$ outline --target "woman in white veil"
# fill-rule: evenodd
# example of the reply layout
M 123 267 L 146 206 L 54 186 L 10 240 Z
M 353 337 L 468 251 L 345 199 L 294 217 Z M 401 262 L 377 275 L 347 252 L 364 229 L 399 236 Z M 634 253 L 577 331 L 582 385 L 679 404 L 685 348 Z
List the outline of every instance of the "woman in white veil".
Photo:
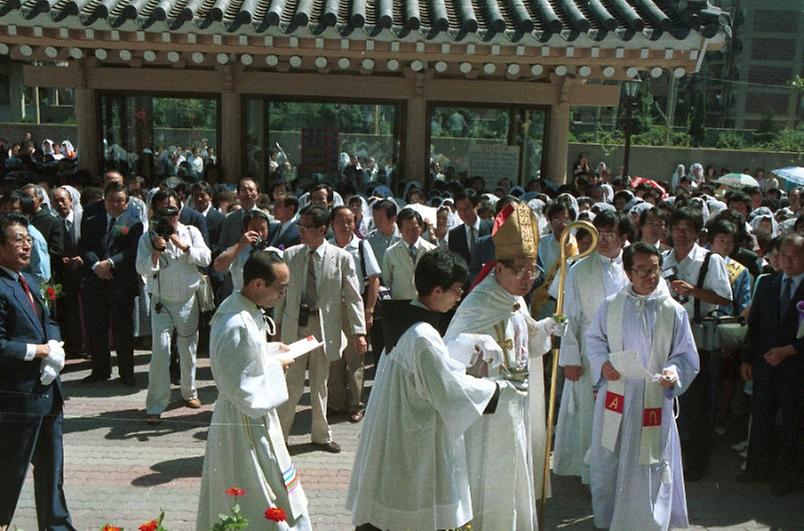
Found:
M 372 212 L 365 198 L 357 194 L 349 197 L 346 204 L 355 215 L 355 233 L 361 238 L 365 238 L 369 232 L 372 220 Z

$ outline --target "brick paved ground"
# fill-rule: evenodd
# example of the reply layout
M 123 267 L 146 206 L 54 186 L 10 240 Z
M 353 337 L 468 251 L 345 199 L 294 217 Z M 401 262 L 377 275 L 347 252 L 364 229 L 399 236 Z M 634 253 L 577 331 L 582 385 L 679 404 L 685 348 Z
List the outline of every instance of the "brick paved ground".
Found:
M 148 353 L 137 352 L 137 389 L 128 388 L 113 380 L 105 384 L 82 385 L 76 381 L 88 374 L 88 362 L 70 362 L 63 380 L 70 399 L 65 406 L 65 471 L 67 500 L 78 529 L 96 529 L 108 521 L 134 530 L 140 523 L 156 516 L 162 507 L 167 511 L 166 525 L 172 530 L 194 530 L 195 517 L 207 428 L 216 394 L 207 359 L 199 360 L 199 389 L 204 406 L 200 411 L 177 407 L 180 400 L 178 389 L 173 390 L 176 406 L 165 415 L 165 422 L 156 429 L 145 424 L 143 414 L 147 376 Z M 771 497 L 767 485 L 746 487 L 732 481 L 740 461 L 723 440 L 714 458 L 713 471 L 705 481 L 688 485 L 687 493 L 692 522 L 697 529 L 804 529 L 804 510 L 800 493 L 782 498 Z M 310 504 L 309 512 L 316 529 L 349 529 L 351 515 L 342 507 L 351 469 L 359 428 L 343 418 L 333 420 L 334 438 L 345 450 L 338 456 L 312 451 L 305 429 L 309 424 L 309 407 L 305 395 L 290 442 Z M 562 478 L 555 483 L 555 498 L 548 503 L 546 524 L 548 528 L 592 529 L 590 497 L 577 480 Z M 36 530 L 32 481 L 28 479 L 17 510 L 15 522 L 19 529 Z

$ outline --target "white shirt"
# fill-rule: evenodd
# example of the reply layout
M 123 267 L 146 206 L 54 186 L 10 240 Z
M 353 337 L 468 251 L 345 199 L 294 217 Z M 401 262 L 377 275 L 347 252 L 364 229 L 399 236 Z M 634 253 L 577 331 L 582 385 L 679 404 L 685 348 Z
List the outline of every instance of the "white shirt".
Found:
M 182 242 L 189 246 L 188 252 L 184 252 L 168 238 L 165 251 L 161 253 L 156 266 L 153 265 L 152 254 L 151 233 L 145 233 L 140 237 L 137 254 L 136 265 L 137 272 L 146 278 L 147 288 L 152 297 L 171 302 L 185 302 L 189 300 L 198 288 L 201 274 L 198 268 L 203 268 L 209 265 L 211 258 L 211 253 L 204 241 L 199 230 L 193 226 L 188 226 L 178 223 L 177 233 Z
M 478 215 L 472 225 L 464 224 L 466 234 L 467 242 L 470 252 L 473 251 L 477 244 L 477 239 L 479 239 L 480 219 Z M 473 239 L 474 241 L 474 247 L 473 249 Z
M 375 275 L 379 276 L 381 273 L 381 268 L 368 241 L 361 239 L 353 234 L 352 239 L 342 248 L 348 252 L 352 257 L 354 261 L 354 266 L 360 288 L 362 289 L 367 278 Z M 360 251 L 361 245 L 363 249 L 363 259 L 361 262 Z M 336 240 L 333 238 L 330 243 L 337 246 Z M 363 262 L 365 265 L 366 276 L 363 275 Z
M 663 254 L 663 270 L 675 265 L 678 270 L 678 278 L 696 287 L 700 270 L 708 251 L 704 248 L 695 243 L 686 257 L 679 263 L 676 258 L 675 249 L 671 249 Z M 709 264 L 708 271 L 703 284 L 703 289 L 712 291 L 719 296 L 731 300 L 732 292 L 725 263 L 722 257 L 712 252 Z M 701 301 L 700 308 L 702 318 L 718 308 L 718 305 L 711 304 Z M 688 313 L 690 319 L 694 318 L 695 297 L 690 296 L 684 306 Z

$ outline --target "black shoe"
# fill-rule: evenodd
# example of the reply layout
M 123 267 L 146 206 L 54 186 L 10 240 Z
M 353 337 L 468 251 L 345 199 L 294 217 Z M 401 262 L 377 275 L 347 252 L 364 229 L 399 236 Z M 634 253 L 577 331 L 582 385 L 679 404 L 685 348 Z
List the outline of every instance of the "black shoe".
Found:
M 92 372 L 91 374 L 81 380 L 82 383 L 94 383 L 106 381 L 111 377 L 108 375 L 102 375 L 98 373 Z
M 330 453 L 337 454 L 341 452 L 341 448 L 335 441 L 331 441 L 327 443 L 312 443 L 315 447 L 322 451 Z
M 765 482 L 769 481 L 769 478 L 752 472 L 744 472 L 736 476 L 735 480 L 739 483 L 749 484 L 754 483 Z
M 127 376 L 121 376 L 120 380 L 122 384 L 131 387 L 135 387 L 136 385 L 136 381 L 133 375 L 129 375 Z
M 181 380 L 179 375 L 171 375 L 170 380 L 171 378 L 171 384 L 174 385 L 178 386 L 181 385 Z

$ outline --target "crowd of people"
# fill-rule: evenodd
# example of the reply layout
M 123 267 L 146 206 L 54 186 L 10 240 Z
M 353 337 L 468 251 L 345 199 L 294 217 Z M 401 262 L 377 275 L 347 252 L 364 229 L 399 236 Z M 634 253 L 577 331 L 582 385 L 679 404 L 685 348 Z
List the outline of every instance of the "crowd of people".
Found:
M 427 188 L 411 180 L 396 195 L 387 184 L 347 175 L 336 185 L 306 180 L 264 182 L 248 174 L 231 187 L 176 175 L 156 182 L 110 169 L 96 181 L 78 171 L 57 177 L 36 174 L 26 183 L 7 178 L 0 201 L 0 526 L 10 526 L 29 463 L 33 463 L 40 528 L 73 529 L 63 490 L 62 402 L 65 395 L 58 376 L 67 358 L 90 358 L 92 370 L 83 382 L 98 386 L 135 386 L 134 351 L 137 346 L 151 351 L 143 421 L 158 426 L 171 400 L 171 385 L 179 385 L 184 407 L 201 408 L 195 381 L 198 350 L 208 350 L 218 394 L 207 444 L 197 527 L 208 530 L 229 507 L 224 487 L 238 483 L 256 495 L 240 504 L 243 514 L 257 522 L 267 507 L 282 508 L 289 529 L 310 529 L 307 499 L 286 445 L 307 380 L 312 408 L 311 443 L 321 452 L 340 453 L 328 420 L 339 413 L 363 427 L 346 502 L 359 529 L 457 528 L 471 522 L 477 529 L 537 529 L 537 500 L 551 489 L 543 473 L 546 446 L 553 446 L 552 470 L 590 486 L 595 527 L 617 529 L 666 529 L 689 525 L 683 482 L 706 477 L 715 436 L 747 434 L 735 449 L 746 457 L 737 482 L 770 482 L 773 494 L 786 495 L 799 489 L 804 478 L 804 305 L 804 219 L 799 188 L 786 192 L 757 171 L 760 188 L 723 189 L 696 163 L 688 176 L 681 165 L 669 180 L 613 177 L 602 162 L 595 171 L 581 159 L 569 185 L 536 180 L 521 188 L 503 180 L 489 190 L 482 176 L 451 180 L 436 174 Z M 554 444 L 546 438 L 546 395 L 555 380 L 560 398 Z M 592 253 L 572 263 L 561 286 L 561 233 L 574 221 L 588 221 L 567 239 L 564 254 Z M 378 366 L 370 395 L 363 385 L 367 358 Z M 552 375 L 544 358 L 558 344 L 560 374 Z M 566 298 L 561 316 L 555 312 L 560 289 Z M 112 380 L 114 350 L 119 384 Z

